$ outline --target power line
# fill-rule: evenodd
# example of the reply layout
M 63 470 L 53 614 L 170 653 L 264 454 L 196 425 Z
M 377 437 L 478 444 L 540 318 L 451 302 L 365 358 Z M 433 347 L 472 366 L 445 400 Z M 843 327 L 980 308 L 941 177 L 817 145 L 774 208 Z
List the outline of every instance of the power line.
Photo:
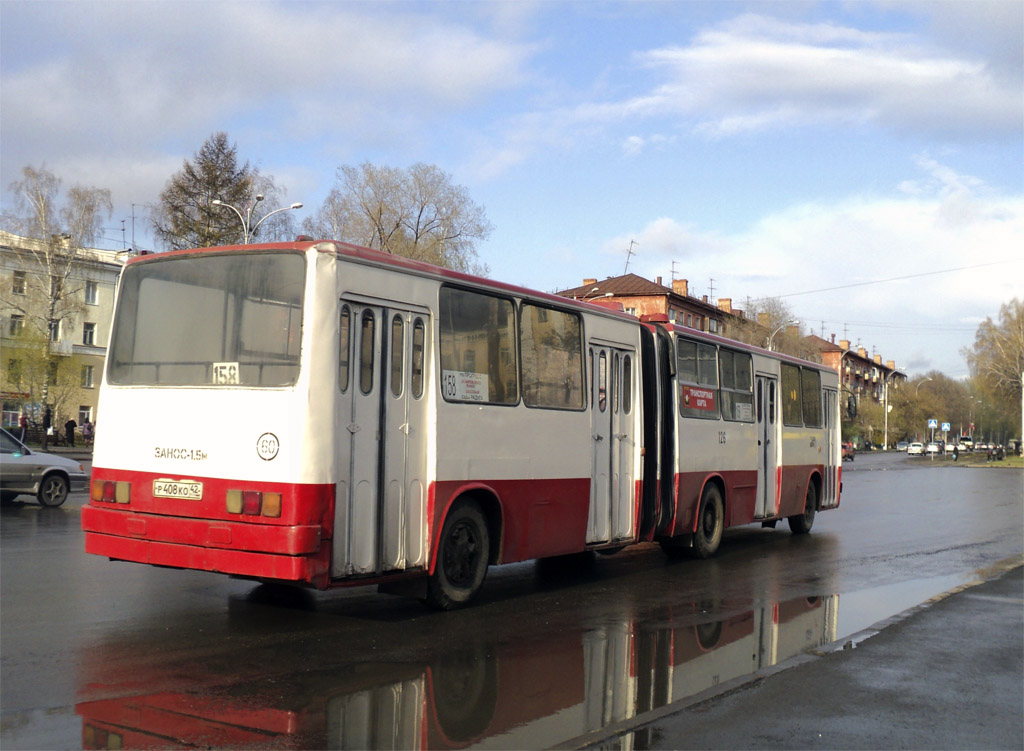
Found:
M 1009 259 L 962 267 L 924 272 L 902 276 L 840 285 L 818 289 L 759 298 L 754 301 L 775 298 L 792 297 L 845 289 L 911 279 L 986 267 L 1008 263 L 1019 263 L 1021 259 Z

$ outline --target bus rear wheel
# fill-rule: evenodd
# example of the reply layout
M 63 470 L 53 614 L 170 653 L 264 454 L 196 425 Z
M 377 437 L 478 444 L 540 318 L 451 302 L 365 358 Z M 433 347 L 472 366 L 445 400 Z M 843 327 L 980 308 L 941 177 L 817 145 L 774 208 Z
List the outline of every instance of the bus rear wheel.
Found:
M 714 483 L 709 483 L 702 493 L 696 530 L 693 539 L 693 553 L 696 557 L 705 559 L 714 555 L 718 548 L 724 531 L 724 506 L 719 488 Z
M 809 483 L 807 493 L 805 504 L 805 509 L 803 514 L 787 517 L 787 521 L 793 534 L 807 534 L 811 531 L 816 513 L 817 493 L 813 483 Z
M 431 607 L 441 610 L 451 610 L 466 605 L 476 596 L 484 581 L 489 560 L 489 536 L 485 519 L 477 504 L 472 501 L 460 501 L 451 509 L 445 521 L 440 538 L 435 569 L 429 578 L 425 602 Z

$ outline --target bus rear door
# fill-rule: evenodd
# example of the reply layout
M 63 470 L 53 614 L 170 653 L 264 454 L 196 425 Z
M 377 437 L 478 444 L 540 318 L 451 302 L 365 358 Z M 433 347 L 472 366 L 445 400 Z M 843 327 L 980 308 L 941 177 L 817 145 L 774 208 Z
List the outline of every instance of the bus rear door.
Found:
M 342 299 L 339 378 L 338 463 L 340 477 L 337 484 L 332 576 L 375 573 L 426 566 L 424 526 L 426 479 L 427 412 L 425 394 L 425 360 L 430 332 L 427 312 L 386 305 L 367 304 Z

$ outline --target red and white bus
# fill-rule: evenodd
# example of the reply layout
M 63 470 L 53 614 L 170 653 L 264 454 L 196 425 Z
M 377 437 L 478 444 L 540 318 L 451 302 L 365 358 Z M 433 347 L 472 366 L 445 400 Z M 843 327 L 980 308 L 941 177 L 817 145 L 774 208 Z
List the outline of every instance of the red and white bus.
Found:
M 457 607 L 476 596 L 489 565 L 658 541 L 669 552 L 715 553 L 725 527 L 787 518 L 795 533 L 808 532 L 816 511 L 838 506 L 841 473 L 837 374 L 824 367 L 652 319 L 641 321 L 614 308 L 536 292 L 337 242 L 300 242 L 170 252 L 131 259 L 122 273 L 101 396 L 102 428 L 95 443 L 90 498 L 82 517 L 87 552 L 123 560 L 326 588 L 364 583 L 420 597 L 437 608 Z

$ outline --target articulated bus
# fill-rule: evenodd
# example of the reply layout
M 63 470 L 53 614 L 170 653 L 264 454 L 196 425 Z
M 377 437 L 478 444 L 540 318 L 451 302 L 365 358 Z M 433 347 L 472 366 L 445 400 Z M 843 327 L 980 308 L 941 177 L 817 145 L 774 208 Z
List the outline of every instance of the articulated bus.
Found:
M 726 527 L 787 519 L 793 533 L 809 533 L 816 511 L 838 507 L 841 477 L 838 375 L 822 366 L 671 324 L 657 317 L 638 319 L 613 307 L 536 292 L 345 244 L 325 241 L 198 249 L 137 257 L 128 262 L 121 277 L 100 401 L 104 425 L 95 442 L 90 499 L 82 514 L 86 551 L 109 558 L 323 588 L 372 583 L 446 610 L 468 603 L 480 590 L 489 565 L 657 542 L 670 554 L 714 555 Z

